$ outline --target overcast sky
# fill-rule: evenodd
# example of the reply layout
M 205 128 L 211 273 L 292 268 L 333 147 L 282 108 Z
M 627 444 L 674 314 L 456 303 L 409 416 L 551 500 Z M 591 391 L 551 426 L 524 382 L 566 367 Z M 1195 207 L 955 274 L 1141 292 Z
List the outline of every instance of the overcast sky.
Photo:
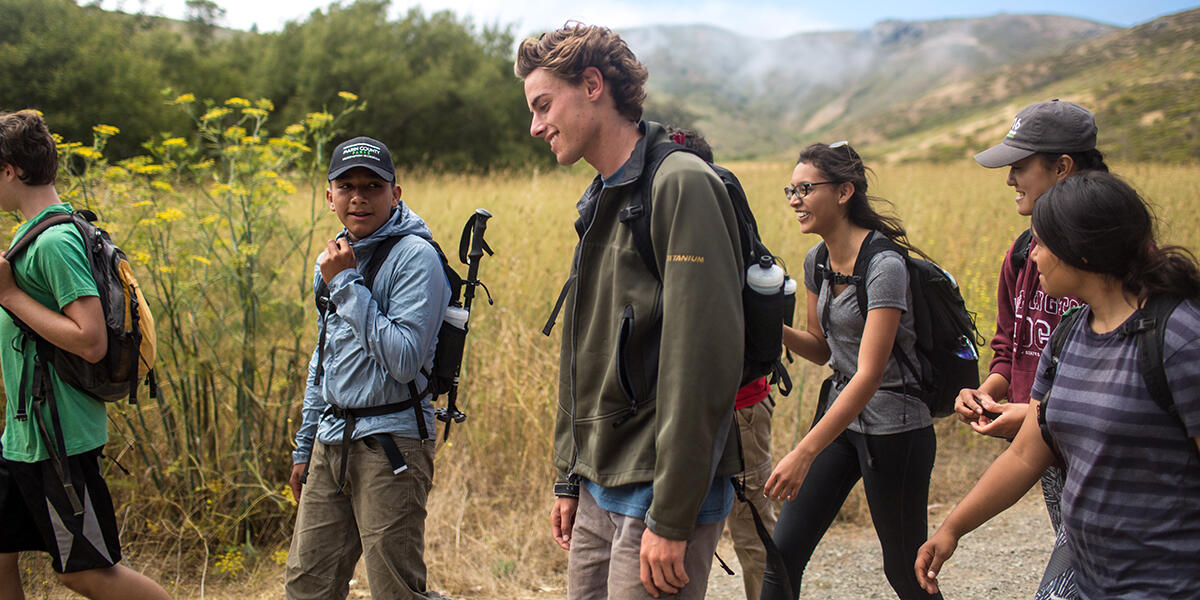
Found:
M 1019 0 L 1000 2 L 996 0 L 929 0 L 902 2 L 891 0 L 837 0 L 821 2 L 804 2 L 780 0 L 614 0 L 603 2 L 544 0 L 430 0 L 420 1 L 392 0 L 392 16 L 404 14 L 410 7 L 419 6 L 427 13 L 448 8 L 460 16 L 470 16 L 477 25 L 512 24 L 518 36 L 558 27 L 570 19 L 617 28 L 656 24 L 711 24 L 756 37 L 780 37 L 802 31 L 864 29 L 884 19 L 922 20 L 951 17 L 980 16 L 1001 13 L 1053 13 L 1079 17 L 1121 26 L 1132 26 L 1168 14 L 1196 7 L 1196 0 L 1058 0 L 1054 2 Z M 314 9 L 328 7 L 329 0 L 215 0 L 226 10 L 222 25 L 245 30 L 256 24 L 261 32 L 281 29 L 287 21 L 302 20 Z M 103 8 L 184 18 L 185 0 L 99 0 Z

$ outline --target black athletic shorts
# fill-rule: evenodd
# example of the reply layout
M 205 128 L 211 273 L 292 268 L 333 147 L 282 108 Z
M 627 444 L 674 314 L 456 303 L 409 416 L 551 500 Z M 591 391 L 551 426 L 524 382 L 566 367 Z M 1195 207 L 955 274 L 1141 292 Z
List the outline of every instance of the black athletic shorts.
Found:
M 115 516 L 109 491 L 99 469 L 100 447 L 90 451 L 68 457 L 64 464 L 81 502 L 83 514 L 75 517 L 65 489 L 49 460 L 31 463 L 0 460 L 0 547 L 0 553 L 27 551 L 45 551 L 51 555 L 53 570 L 62 573 L 109 567 L 120 561 L 121 557 Z

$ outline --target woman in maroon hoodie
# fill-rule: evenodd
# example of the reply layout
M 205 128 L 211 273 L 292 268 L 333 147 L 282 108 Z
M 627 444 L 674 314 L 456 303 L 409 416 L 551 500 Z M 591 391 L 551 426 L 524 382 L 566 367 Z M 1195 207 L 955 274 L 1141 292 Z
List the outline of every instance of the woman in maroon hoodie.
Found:
M 1039 357 L 1066 309 L 1082 303 L 1075 297 L 1051 297 L 1040 287 L 1037 264 L 1028 258 L 1034 242 L 1028 228 L 1018 236 L 1006 254 L 999 276 L 996 332 L 990 344 L 994 352 L 989 374 L 977 389 L 962 389 L 954 407 L 959 418 L 980 434 L 1013 439 L 1024 420 Z M 974 156 L 977 162 L 987 168 L 1009 167 L 1006 183 L 1016 190 L 1016 211 L 1029 218 L 1039 197 L 1059 180 L 1087 171 L 1108 171 L 1101 152 L 1096 149 L 1097 128 L 1092 113 L 1076 104 L 1056 100 L 1031 104 L 1018 114 L 1002 142 Z M 1075 598 L 1074 580 L 1062 527 L 1059 507 L 1064 478 L 1062 470 L 1052 465 L 1043 475 L 1042 485 L 1047 507 L 1057 538 L 1054 551 L 1036 598 Z

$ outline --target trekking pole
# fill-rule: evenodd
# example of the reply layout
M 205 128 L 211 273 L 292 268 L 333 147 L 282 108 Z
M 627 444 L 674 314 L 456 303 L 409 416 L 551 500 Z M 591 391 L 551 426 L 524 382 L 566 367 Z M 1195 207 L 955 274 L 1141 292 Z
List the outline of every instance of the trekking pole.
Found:
M 479 263 L 485 251 L 490 257 L 494 253 L 484 238 L 488 220 L 493 215 L 488 211 L 480 207 L 466 222 L 460 239 L 459 254 L 460 261 L 468 266 L 467 276 L 464 281 L 463 310 L 466 311 L 467 319 L 463 326 L 464 332 L 469 329 L 469 316 L 475 294 L 475 287 L 482 287 L 487 297 L 489 305 L 495 304 L 489 290 L 478 278 Z M 463 423 L 467 415 L 459 410 L 456 404 L 463 347 L 460 347 L 455 365 L 452 384 L 447 394 L 447 407 L 435 410 L 435 417 L 445 423 L 444 440 L 448 440 L 451 423 Z

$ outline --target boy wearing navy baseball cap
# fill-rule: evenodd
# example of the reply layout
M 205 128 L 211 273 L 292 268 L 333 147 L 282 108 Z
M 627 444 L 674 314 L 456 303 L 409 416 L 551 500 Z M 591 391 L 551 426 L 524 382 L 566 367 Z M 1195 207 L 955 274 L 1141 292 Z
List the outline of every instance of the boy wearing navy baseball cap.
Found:
M 440 598 L 426 589 L 426 570 L 423 558 L 425 506 L 432 483 L 435 442 L 433 407 L 427 389 L 439 328 L 452 293 L 425 222 L 403 203 L 390 153 L 383 143 L 368 137 L 357 137 L 341 143 L 333 150 L 328 173 L 327 203 L 344 227 L 317 259 L 314 286 L 320 316 L 318 342 L 311 358 L 290 483 L 299 507 L 286 570 L 286 594 L 291 600 L 345 598 L 358 558 L 363 556 L 372 598 Z

